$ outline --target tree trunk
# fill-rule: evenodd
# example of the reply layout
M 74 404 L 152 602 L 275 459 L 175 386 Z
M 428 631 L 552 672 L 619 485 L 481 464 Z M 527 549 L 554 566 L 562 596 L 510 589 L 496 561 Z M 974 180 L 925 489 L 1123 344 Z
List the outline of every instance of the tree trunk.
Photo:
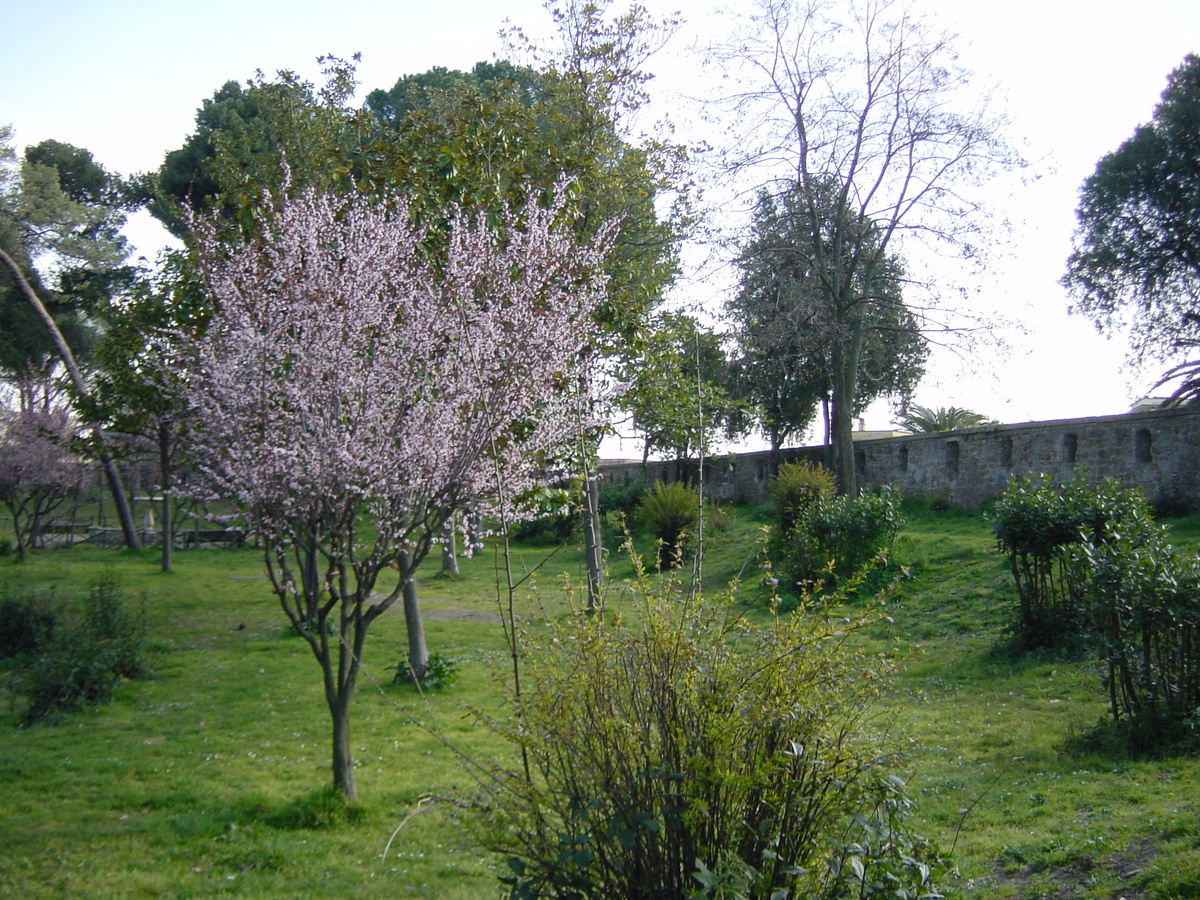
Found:
M 73 354 L 58 328 L 15 261 L 4 251 L 0 249 L 0 261 L 9 271 L 18 288 L 29 303 L 42 323 L 55 346 L 76 391 L 83 398 L 89 394 Z M 134 550 L 141 546 L 117 467 L 105 446 L 102 433 L 99 427 L 93 427 L 92 435 L 100 457 L 118 513 L 126 545 Z
M 846 391 L 835 387 L 831 403 L 832 419 L 832 449 L 833 469 L 836 479 L 839 493 L 850 496 L 856 495 L 857 489 L 854 465 L 852 400 Z
M 442 573 L 458 576 L 459 572 L 457 557 L 457 543 L 456 539 L 457 533 L 455 525 L 455 517 L 451 516 L 443 526 L 442 535 Z
M 401 577 L 405 579 L 402 594 L 402 601 L 405 618 L 408 644 L 408 662 L 411 677 L 418 682 L 424 678 L 428 661 L 428 654 L 419 603 L 418 590 L 410 557 L 407 553 L 401 553 L 400 558 Z
M 332 721 L 332 751 L 333 787 L 348 801 L 357 801 L 357 796 L 350 736 L 350 698 L 347 693 L 330 705 Z
M 860 316 L 847 323 L 851 333 L 845 342 L 836 347 L 832 355 L 831 402 L 834 470 L 840 494 L 857 496 L 857 484 L 854 460 L 853 435 L 853 419 L 857 388 L 857 378 L 863 340 L 863 326 Z
M 161 564 L 161 572 L 171 573 L 173 564 L 174 532 L 171 475 L 169 460 L 170 453 L 168 425 L 160 422 L 158 432 L 160 474 L 162 483 Z
M 825 466 L 832 471 L 834 466 L 832 452 L 832 437 L 830 403 L 830 399 L 827 393 L 821 400 L 824 430 L 823 431 L 823 453 Z
M 160 529 L 161 533 L 161 572 L 171 573 L 173 565 L 173 552 L 174 536 L 173 519 L 172 496 L 169 488 L 164 487 L 162 498 L 162 521 Z
M 585 476 L 584 498 L 585 502 L 584 515 L 585 561 L 586 565 L 588 594 L 587 607 L 589 611 L 595 611 L 603 606 L 603 593 L 604 581 L 600 515 L 597 474 L 589 463 Z

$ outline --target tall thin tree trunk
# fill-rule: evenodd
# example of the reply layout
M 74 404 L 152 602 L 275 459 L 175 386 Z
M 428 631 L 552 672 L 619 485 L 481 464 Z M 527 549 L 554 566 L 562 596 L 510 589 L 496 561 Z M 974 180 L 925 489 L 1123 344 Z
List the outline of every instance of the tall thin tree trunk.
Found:
M 418 682 L 424 678 L 428 662 L 428 654 L 419 602 L 418 589 L 410 557 L 407 552 L 401 552 L 400 557 L 400 567 L 401 577 L 405 579 L 402 592 L 402 601 L 406 625 L 408 648 L 408 662 L 411 676 Z
M 585 475 L 584 542 L 588 594 L 587 607 L 590 612 L 602 608 L 604 582 L 602 546 L 598 483 L 598 476 L 589 462 Z
M 29 303 L 42 323 L 55 346 L 76 391 L 83 398 L 89 394 L 73 354 L 57 326 L 15 261 L 4 251 L 0 249 L 0 261 L 9 271 L 18 288 Z M 99 427 L 92 427 L 92 436 L 108 481 L 120 521 L 126 545 L 137 550 L 141 545 L 116 464 L 105 446 L 102 433 Z
M 160 422 L 158 428 L 159 459 L 162 488 L 161 558 L 161 572 L 171 573 L 173 564 L 174 536 L 172 485 L 170 462 L 170 440 L 168 424 Z
M 442 537 L 442 573 L 458 576 L 459 572 L 457 557 L 457 530 L 455 526 L 455 516 L 450 516 L 443 526 Z
M 851 496 L 857 495 L 857 482 L 854 462 L 853 429 L 854 404 L 856 399 L 858 370 L 863 341 L 863 324 L 859 318 L 849 322 L 850 334 L 847 340 L 835 348 L 832 357 L 831 398 L 832 414 L 834 470 L 840 493 Z
M 821 401 L 824 428 L 823 433 L 823 449 L 825 466 L 832 471 L 833 469 L 831 416 L 830 403 L 830 396 L 826 394 Z

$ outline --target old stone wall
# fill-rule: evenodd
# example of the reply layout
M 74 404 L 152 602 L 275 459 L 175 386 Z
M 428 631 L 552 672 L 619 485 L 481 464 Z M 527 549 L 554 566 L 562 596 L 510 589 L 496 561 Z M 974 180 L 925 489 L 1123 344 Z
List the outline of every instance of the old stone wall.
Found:
M 1112 478 L 1142 489 L 1148 499 L 1200 510 L 1200 410 L 1187 408 L 1139 412 L 1113 416 L 992 426 L 952 432 L 855 441 L 855 462 L 860 485 L 871 488 L 893 483 L 903 494 L 940 497 L 973 507 L 1002 493 L 1012 476 L 1044 473 L 1062 482 L 1081 469 L 1094 484 Z M 767 498 L 771 454 L 762 452 L 714 458 L 705 463 L 706 493 L 713 498 L 759 501 Z M 696 479 L 696 465 L 654 462 L 648 467 L 651 480 Z M 629 481 L 642 473 L 640 462 L 611 461 L 600 464 L 603 479 Z M 785 459 L 822 459 L 821 447 L 785 451 Z

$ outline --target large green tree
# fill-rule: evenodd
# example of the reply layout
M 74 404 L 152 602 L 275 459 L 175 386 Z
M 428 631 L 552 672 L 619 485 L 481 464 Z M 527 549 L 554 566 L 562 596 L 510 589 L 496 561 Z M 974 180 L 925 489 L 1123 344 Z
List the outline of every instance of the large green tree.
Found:
M 61 364 L 77 402 L 91 393 L 88 378 L 78 358 L 85 329 L 82 314 L 130 275 L 124 265 L 127 249 L 118 229 L 123 221 L 118 183 L 83 150 L 49 140 L 30 149 L 19 168 L 12 147 L 12 128 L 0 127 L 0 267 L 8 273 L 0 288 L 0 321 L 11 326 L 0 341 L 0 362 L 7 377 L 18 384 L 48 377 L 54 365 Z M 99 426 L 90 430 L 90 441 L 103 466 L 118 513 L 126 544 L 137 548 L 139 540 L 118 471 Z M 55 270 L 48 286 L 32 262 L 49 259 Z
M 848 408 L 857 415 L 878 397 L 890 396 L 904 402 L 922 377 L 928 350 L 917 316 L 903 303 L 903 270 L 895 257 L 879 255 L 877 228 L 843 203 L 834 185 L 819 197 L 795 184 L 777 193 L 761 192 L 750 235 L 739 253 L 740 286 L 728 305 L 741 351 L 735 363 L 736 395 L 757 407 L 759 428 L 770 441 L 774 463 L 784 442 L 801 434 L 811 423 L 820 404 L 840 397 L 852 397 Z M 862 264 L 861 256 L 878 257 L 871 265 Z
M 325 190 L 404 195 L 415 218 L 430 226 L 427 249 L 436 256 L 442 253 L 448 209 L 458 206 L 485 211 L 495 223 L 520 205 L 531 187 L 549 197 L 558 181 L 569 179 L 568 210 L 579 238 L 593 237 L 614 218 L 621 223 L 607 265 L 608 291 L 594 313 L 598 325 L 594 355 L 616 353 L 637 335 L 677 271 L 676 249 L 686 208 L 677 202 L 683 150 L 662 142 L 633 140 L 624 121 L 645 101 L 643 64 L 671 26 L 654 23 L 641 6 L 610 16 L 608 4 L 567 0 L 549 5 L 558 27 L 555 42 L 541 47 L 524 44 L 518 31 L 509 34 L 513 52 L 527 55 L 526 64 L 484 63 L 465 73 L 442 69 L 401 79 L 390 91 L 371 91 L 363 111 L 348 107 L 354 68 L 338 60 L 328 62 L 326 86 L 317 89 L 285 71 L 272 80 L 258 78 L 245 87 L 226 85 L 198 113 L 196 131 L 181 149 L 169 155 L 154 184 L 157 214 L 182 233 L 187 211 L 217 209 L 239 235 L 251 235 L 268 199 L 312 186 Z M 591 542 L 595 584 L 600 574 L 598 530 Z
M 1173 72 L 1149 123 L 1138 127 L 1131 138 L 1100 160 L 1094 173 L 1084 182 L 1077 211 L 1078 227 L 1063 283 L 1075 297 L 1074 311 L 1087 316 L 1107 334 L 1130 328 L 1133 360 L 1143 363 L 1194 356 L 1200 351 L 1200 56 L 1190 54 Z M 1183 393 L 1200 398 L 1200 363 L 1191 361 L 1174 370 L 1184 377 Z
M 673 29 L 673 21 L 654 22 L 644 8 L 634 5 L 625 13 L 612 15 L 609 2 L 564 1 L 548 5 L 558 27 L 555 39 L 545 46 L 532 45 L 516 30 L 509 32 L 510 51 L 524 63 L 479 64 L 469 74 L 440 70 L 401 79 L 389 92 L 373 92 L 367 99 L 381 137 L 369 147 L 364 179 L 395 187 L 433 215 L 440 215 L 448 202 L 499 211 L 520 200 L 529 185 L 547 192 L 562 176 L 570 179 L 570 207 L 578 234 L 588 237 L 614 218 L 621 223 L 607 264 L 608 290 L 595 315 L 598 326 L 592 354 L 617 357 L 638 346 L 650 314 L 678 272 L 677 245 L 688 220 L 683 148 L 663 141 L 634 139 L 627 122 L 646 102 L 644 64 Z M 588 467 L 585 540 L 591 599 L 598 599 L 601 568 L 594 467 Z
M 1021 163 L 1002 138 L 1004 122 L 993 114 L 985 98 L 970 90 L 968 74 L 956 63 L 952 39 L 931 29 L 900 0 L 869 0 L 849 5 L 828 0 L 759 0 L 746 32 L 719 53 L 722 62 L 745 78 L 736 96 L 743 119 L 736 170 L 753 171 L 788 187 L 795 195 L 794 213 L 802 219 L 813 289 L 823 294 L 825 308 L 845 311 L 853 332 L 855 320 L 910 240 L 937 247 L 942 255 L 970 257 L 977 253 L 984 224 L 974 184 L 997 170 Z M 856 491 L 852 435 L 864 341 L 851 332 L 831 346 L 829 370 L 834 468 L 842 491 Z M 922 279 L 933 295 L 924 308 L 930 309 L 947 280 Z M 905 253 L 905 268 L 911 268 L 918 257 Z
M 283 70 L 270 80 L 260 72 L 244 85 L 229 81 L 197 110 L 194 130 L 181 147 L 167 154 L 159 171 L 142 182 L 151 212 L 179 237 L 187 234 L 187 215 L 217 209 L 231 223 L 239 226 L 238 238 L 253 234 L 256 222 L 268 216 L 271 203 L 282 195 L 296 195 L 307 187 L 343 191 L 355 188 L 354 163 L 360 160 L 365 121 L 348 104 L 356 86 L 354 62 L 332 57 L 321 57 L 325 81 L 319 86 L 301 79 L 293 71 Z
M 720 335 L 703 326 L 692 317 L 681 313 L 663 313 L 655 316 L 649 325 L 642 350 L 624 365 L 621 377 L 629 386 L 618 402 L 632 417 L 632 425 L 643 437 L 643 463 L 653 454 L 667 454 L 679 464 L 710 452 L 716 436 L 723 430 L 727 430 L 737 408 L 728 391 L 729 366 Z

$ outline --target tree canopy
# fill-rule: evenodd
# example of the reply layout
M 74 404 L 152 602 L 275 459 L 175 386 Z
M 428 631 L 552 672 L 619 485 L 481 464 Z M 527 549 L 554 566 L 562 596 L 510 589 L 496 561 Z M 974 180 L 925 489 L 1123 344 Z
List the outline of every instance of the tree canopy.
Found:
M 259 237 L 231 246 L 219 217 L 198 220 L 193 238 L 199 273 L 216 302 L 209 326 L 180 349 L 171 383 L 192 413 L 189 430 L 198 463 L 194 485 L 237 505 L 263 541 L 273 589 L 293 626 L 307 642 L 320 665 L 333 724 L 333 785 L 352 799 L 355 792 L 349 733 L 349 712 L 368 627 L 404 594 L 412 665 L 418 677 L 424 673 L 424 637 L 406 592 L 418 567 L 455 511 L 469 509 L 507 519 L 519 514 L 524 491 L 554 476 L 554 464 L 564 443 L 593 425 L 586 356 L 592 309 L 604 293 L 603 258 L 611 238 L 603 229 L 594 241 L 575 238 L 562 202 L 543 207 L 536 197 L 493 229 L 480 215 L 452 214 L 446 256 L 438 263 L 423 252 L 424 230 L 413 222 L 404 200 L 318 193 L 311 187 L 259 222 Z M 385 588 L 378 579 L 394 567 L 399 577 Z
M 914 433 L 938 433 L 998 424 L 998 422 L 972 410 L 953 406 L 948 407 L 929 408 L 915 404 L 910 404 L 898 423 L 903 428 Z
M 61 356 L 55 336 L 15 279 L 18 271 L 36 295 L 65 343 L 77 357 L 87 352 L 92 334 L 85 314 L 132 279 L 132 270 L 125 265 L 127 246 L 119 232 L 127 205 L 120 180 L 95 162 L 90 152 L 51 139 L 27 148 L 20 162 L 12 146 L 13 133 L 10 127 L 0 127 L 0 249 L 8 258 L 9 277 L 0 278 L 0 373 L 11 382 L 46 376 Z
M 742 351 L 735 363 L 736 395 L 757 406 L 759 426 L 776 453 L 785 442 L 803 432 L 814 418 L 818 405 L 834 394 L 838 365 L 854 363 L 852 410 L 857 414 L 879 396 L 892 396 L 904 402 L 923 375 L 928 349 L 916 315 L 903 302 L 903 272 L 898 260 L 887 255 L 871 266 L 859 266 L 857 257 L 876 254 L 879 236 L 872 222 L 838 206 L 835 191 L 820 199 L 821 209 L 812 209 L 812 196 L 793 184 L 777 193 L 761 192 L 750 236 L 739 253 L 740 285 L 727 307 Z M 831 281 L 841 286 L 836 292 L 829 289 Z
M 902 243 L 911 240 L 939 246 L 942 252 L 967 257 L 975 254 L 983 226 L 980 198 L 968 188 L 994 171 L 1021 163 L 1003 139 L 1003 122 L 991 112 L 985 98 L 969 90 L 969 76 L 956 62 L 952 39 L 931 29 L 903 3 L 877 0 L 847 6 L 827 0 L 760 0 L 745 33 L 718 54 L 744 77 L 735 99 L 743 118 L 736 172 L 758 171 L 795 194 L 792 212 L 801 219 L 813 288 L 823 294 L 825 307 L 839 312 L 846 337 L 831 344 L 829 366 L 834 468 L 842 491 L 856 491 L 852 443 L 853 416 L 860 388 L 866 301 L 901 260 Z
M 1076 299 L 1072 310 L 1088 317 L 1105 333 L 1131 328 L 1133 360 L 1144 363 L 1196 355 L 1200 348 L 1200 56 L 1192 54 L 1174 70 L 1149 123 L 1140 126 L 1118 149 L 1103 157 L 1082 187 L 1077 211 L 1078 227 L 1063 283 Z M 1176 371 L 1200 394 L 1195 362 Z
M 666 453 L 678 461 L 709 453 L 716 434 L 723 428 L 727 431 L 736 405 L 728 393 L 729 370 L 721 336 L 704 327 L 691 317 L 681 313 L 665 313 L 654 316 L 647 331 L 644 348 L 624 365 L 621 380 L 629 386 L 620 397 L 619 405 L 631 414 L 633 427 L 643 435 L 643 460 L 656 453 Z

